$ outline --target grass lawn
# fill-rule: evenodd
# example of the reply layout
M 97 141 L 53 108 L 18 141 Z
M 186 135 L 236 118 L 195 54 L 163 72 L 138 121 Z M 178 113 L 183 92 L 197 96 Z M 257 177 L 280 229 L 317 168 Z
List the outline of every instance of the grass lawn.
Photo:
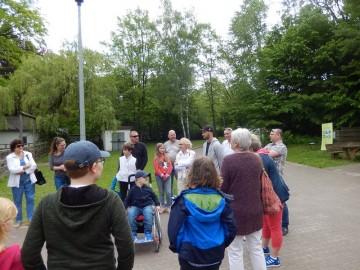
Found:
M 332 159 L 327 152 L 315 149 L 310 149 L 309 145 L 288 145 L 288 154 L 287 161 L 298 163 L 315 167 L 321 168 L 345 165 L 359 163 L 359 155 L 355 161 L 351 161 L 341 158 L 336 160 Z M 42 198 L 47 194 L 55 191 L 55 187 L 53 177 L 53 173 L 47 165 L 48 159 L 47 155 L 36 160 L 38 167 L 43 173 L 47 181 L 45 185 L 40 186 L 36 185 L 35 200 L 36 206 Z M 111 152 L 111 156 L 105 161 L 103 174 L 96 184 L 104 188 L 109 188 L 113 178 L 117 172 L 118 160 L 120 153 L 118 152 Z M 148 153 L 149 160 L 145 169 L 148 172 L 152 174 L 152 180 L 153 184 L 152 187 L 157 194 L 158 190 L 154 175 L 154 171 L 152 162 L 154 156 L 156 143 L 147 143 Z M 8 198 L 12 200 L 12 196 L 11 189 L 7 187 L 8 176 L 5 174 L 0 179 L 0 196 Z M 203 140 L 193 141 L 193 148 L 198 148 L 202 146 Z M 219 138 L 221 142 L 224 138 Z

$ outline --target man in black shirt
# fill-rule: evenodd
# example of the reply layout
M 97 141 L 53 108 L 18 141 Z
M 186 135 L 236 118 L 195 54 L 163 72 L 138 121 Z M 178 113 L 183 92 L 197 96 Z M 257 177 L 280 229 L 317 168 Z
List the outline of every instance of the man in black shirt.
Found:
M 132 151 L 132 155 L 137 159 L 136 164 L 136 169 L 139 170 L 144 170 L 148 160 L 148 156 L 147 149 L 145 144 L 139 141 L 139 136 L 137 131 L 133 129 L 131 130 L 130 131 L 130 142 L 134 147 L 134 149 Z

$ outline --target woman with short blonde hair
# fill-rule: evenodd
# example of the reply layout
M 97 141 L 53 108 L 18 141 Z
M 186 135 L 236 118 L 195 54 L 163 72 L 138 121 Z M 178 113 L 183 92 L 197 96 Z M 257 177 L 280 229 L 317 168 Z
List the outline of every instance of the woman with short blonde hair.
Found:
M 177 186 L 178 196 L 183 190 L 187 189 L 188 184 L 187 180 L 189 169 L 196 157 L 196 155 L 195 151 L 191 150 L 192 146 L 192 144 L 190 140 L 184 137 L 180 139 L 179 144 L 180 150 L 176 157 L 176 159 L 174 163 L 175 169 L 177 173 Z

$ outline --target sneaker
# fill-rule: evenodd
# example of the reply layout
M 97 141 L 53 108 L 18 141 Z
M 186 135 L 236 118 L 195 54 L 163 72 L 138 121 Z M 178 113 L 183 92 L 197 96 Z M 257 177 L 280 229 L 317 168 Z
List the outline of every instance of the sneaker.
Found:
M 21 221 L 18 221 L 14 223 L 14 228 L 19 228 L 21 225 Z
M 287 235 L 289 231 L 288 228 L 284 227 L 282 227 L 282 234 L 283 236 Z
M 151 233 L 145 233 L 145 242 L 148 242 L 153 241 L 153 236 L 152 238 Z
M 267 248 L 263 248 L 263 251 L 264 255 L 269 255 L 270 254 L 270 250 L 269 247 L 265 247 Z
M 280 267 L 280 260 L 278 256 L 276 259 L 273 259 L 269 254 L 265 259 L 266 263 L 266 267 L 269 268 L 276 267 Z
M 132 234 L 134 243 L 136 243 L 138 239 L 137 240 L 137 235 L 138 234 L 134 233 Z

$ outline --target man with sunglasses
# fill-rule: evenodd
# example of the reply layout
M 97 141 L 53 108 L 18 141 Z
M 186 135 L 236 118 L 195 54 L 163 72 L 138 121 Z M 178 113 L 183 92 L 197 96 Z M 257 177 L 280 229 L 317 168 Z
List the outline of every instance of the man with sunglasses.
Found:
M 80 141 L 69 144 L 64 153 L 64 165 L 71 180 L 70 186 L 63 186 L 54 193 L 50 193 L 43 198 L 36 209 L 22 248 L 22 261 L 25 269 L 46 269 L 41 254 L 45 241 L 48 255 L 47 269 L 119 269 L 129 270 L 133 268 L 134 258 L 134 245 L 126 211 L 120 197 L 114 192 L 97 186 L 96 183 L 102 174 L 105 157 L 111 156 L 108 152 L 100 151 L 96 145 L 88 141 Z M 117 268 L 115 266 L 116 261 L 115 256 L 114 243 L 117 250 Z
M 137 159 L 136 164 L 136 169 L 139 170 L 144 170 L 148 160 L 148 157 L 147 148 L 145 144 L 139 141 L 139 135 L 138 133 L 135 129 L 131 129 L 130 132 L 130 142 L 134 147 L 133 152 L 132 150 L 132 155 Z

